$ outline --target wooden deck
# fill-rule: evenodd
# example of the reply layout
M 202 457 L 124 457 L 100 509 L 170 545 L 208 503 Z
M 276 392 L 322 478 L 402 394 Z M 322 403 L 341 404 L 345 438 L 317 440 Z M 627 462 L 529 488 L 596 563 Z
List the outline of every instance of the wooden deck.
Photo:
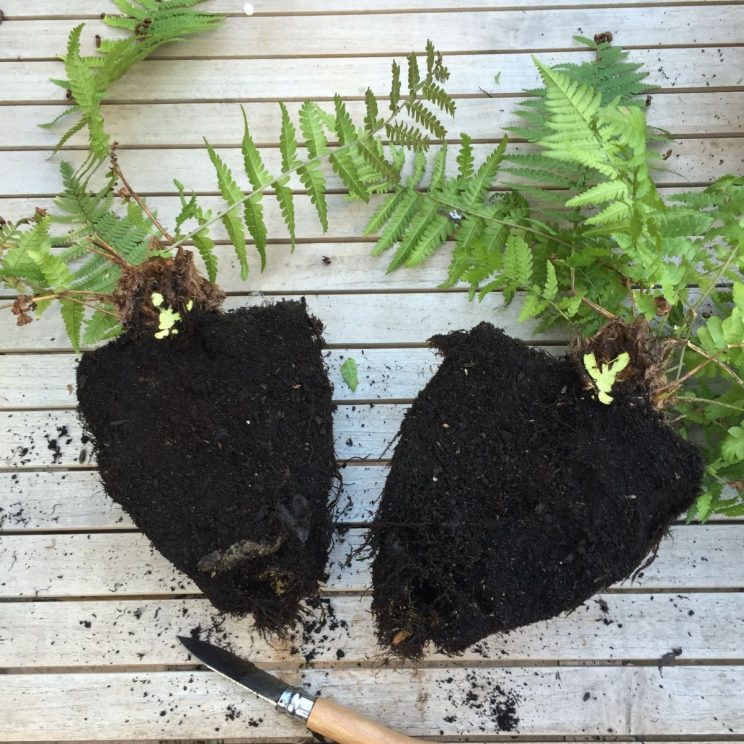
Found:
M 385 478 L 384 452 L 408 403 L 434 371 L 438 360 L 423 344 L 430 335 L 489 319 L 511 332 L 556 346 L 565 340 L 558 331 L 536 339 L 495 294 L 480 305 L 469 304 L 464 290 L 436 291 L 448 259 L 445 251 L 421 269 L 388 276 L 360 236 L 368 208 L 331 195 L 331 231 L 322 236 L 306 198 L 298 201 L 300 246 L 292 256 L 284 243 L 271 244 L 267 271 L 242 284 L 225 245 L 221 279 L 232 307 L 301 294 L 326 325 L 327 353 L 338 401 L 336 436 L 339 459 L 370 456 L 372 463 L 347 467 L 342 516 L 325 593 L 342 625 L 293 642 L 270 642 L 255 635 L 248 620 L 220 620 L 190 582 L 158 555 L 103 493 L 75 416 L 74 358 L 59 319 L 52 314 L 20 330 L 5 316 L 0 330 L 0 741 L 67 741 L 196 739 L 285 742 L 307 739 L 304 729 L 192 663 L 174 636 L 201 625 L 266 667 L 412 735 L 483 740 L 512 736 L 531 741 L 615 739 L 679 741 L 744 741 L 744 522 L 675 526 L 655 561 L 637 581 L 612 587 L 575 613 L 485 641 L 456 659 L 430 655 L 417 668 L 385 666 L 368 610 L 369 565 L 363 559 L 344 566 L 350 547 L 360 542 Z M 268 163 L 277 163 L 278 100 L 330 99 L 335 91 L 358 100 L 368 84 L 384 96 L 391 58 L 423 47 L 428 36 L 446 53 L 459 108 L 452 135 L 468 130 L 482 149 L 498 139 L 525 87 L 537 82 L 530 53 L 549 61 L 584 58 L 571 36 L 608 30 L 652 70 L 651 120 L 675 135 L 663 190 L 703 185 L 724 172 L 744 172 L 744 5 L 740 2 L 643 2 L 508 0 L 256 0 L 254 16 L 245 17 L 242 0 L 212 0 L 213 7 L 230 15 L 220 31 L 164 50 L 156 59 L 142 63 L 116 87 L 106 109 L 128 179 L 168 219 L 176 210 L 173 176 L 212 199 L 217 189 L 201 138 L 206 135 L 240 171 L 241 114 L 237 102 L 244 103 Z M 14 219 L 48 203 L 58 187 L 53 135 L 35 125 L 58 114 L 65 104 L 47 78 L 60 75 L 59 55 L 71 27 L 83 19 L 90 49 L 108 0 L 4 0 L 0 42 L 0 215 Z M 468 705 L 465 696 L 474 684 L 483 700 L 498 687 L 517 695 L 518 730 L 500 734 L 488 706 Z M 339 380 L 340 360 L 349 353 L 359 362 L 361 384 L 354 395 Z M 78 163 L 83 156 L 81 138 L 73 140 L 63 157 Z M 47 445 L 52 437 L 62 446 L 57 456 Z M 277 235 L 280 215 L 268 212 Z M 316 652 L 307 669 L 303 653 Z

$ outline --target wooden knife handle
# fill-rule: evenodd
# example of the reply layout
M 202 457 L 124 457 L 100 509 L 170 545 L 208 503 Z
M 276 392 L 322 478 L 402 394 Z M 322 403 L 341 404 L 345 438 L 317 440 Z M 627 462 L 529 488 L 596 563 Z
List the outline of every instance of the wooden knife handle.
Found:
M 306 724 L 307 728 L 314 732 L 341 744 L 428 744 L 420 739 L 415 739 L 396 732 L 361 715 L 350 709 L 323 698 L 318 698 L 315 702 Z

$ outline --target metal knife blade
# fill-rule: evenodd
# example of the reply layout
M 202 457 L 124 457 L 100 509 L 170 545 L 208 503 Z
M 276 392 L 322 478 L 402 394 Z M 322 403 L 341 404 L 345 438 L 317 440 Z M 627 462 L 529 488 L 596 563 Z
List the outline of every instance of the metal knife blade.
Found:
M 209 668 L 227 678 L 241 685 L 258 697 L 276 706 L 286 691 L 293 689 L 279 679 L 259 668 L 252 663 L 226 650 L 200 640 L 182 636 L 177 637 L 190 653 Z

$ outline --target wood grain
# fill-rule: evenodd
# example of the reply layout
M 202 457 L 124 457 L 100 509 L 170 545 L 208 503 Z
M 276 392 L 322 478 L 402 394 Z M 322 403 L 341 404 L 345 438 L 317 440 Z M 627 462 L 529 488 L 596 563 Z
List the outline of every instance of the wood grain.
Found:
M 696 7 L 631 7 L 622 9 L 622 29 L 617 12 L 610 8 L 575 7 L 566 9 L 535 10 L 526 17 L 524 11 L 512 10 L 495 13 L 452 12 L 446 14 L 421 12 L 400 18 L 395 14 L 344 15 L 342 31 L 329 17 L 309 15 L 278 17 L 229 17 L 217 29 L 190 39 L 187 45 L 165 45 L 153 54 L 156 58 L 185 57 L 189 58 L 335 56 L 390 54 L 406 54 L 413 50 L 422 50 L 427 39 L 433 39 L 440 51 L 450 54 L 479 52 L 496 49 L 503 51 L 579 48 L 580 44 L 572 39 L 584 29 L 615 30 L 617 42 L 642 47 L 662 46 L 673 39 L 675 44 L 713 46 L 740 42 L 744 19 L 744 7 L 738 4 L 723 6 L 706 4 Z M 37 21 L 10 21 L 0 59 L 35 59 L 52 57 L 64 51 L 71 23 L 66 20 L 45 20 L 42 29 Z M 81 41 L 82 53 L 94 54 L 96 34 L 114 38 L 125 33 L 106 27 L 100 19 L 87 22 Z M 633 29 L 624 35 L 623 28 Z
M 382 55 L 371 57 L 353 57 L 290 59 L 281 61 L 282 76 L 276 76 L 277 61 L 270 59 L 146 60 L 135 67 L 108 92 L 107 100 L 122 102 L 210 101 L 214 102 L 300 99 L 309 98 L 330 100 L 335 92 L 343 96 L 362 98 L 366 86 L 382 97 L 389 94 L 392 56 Z M 649 73 L 649 83 L 668 91 L 696 89 L 704 91 L 743 86 L 742 66 L 744 47 L 633 49 L 632 61 L 644 64 Z M 482 89 L 495 96 L 515 96 L 539 84 L 539 77 L 529 53 L 496 50 L 492 53 L 447 56 L 446 63 L 451 73 L 447 88 L 454 94 L 483 95 Z M 3 62 L 3 83 L 0 100 L 11 102 L 53 101 L 65 105 L 64 91 L 49 82 L 49 78 L 61 76 L 61 63 L 52 61 L 8 61 Z M 549 65 L 570 61 L 580 63 L 591 58 L 591 52 L 577 49 L 569 51 L 543 51 L 539 55 L 540 60 Z M 50 57 L 60 52 L 50 49 Z M 493 77 L 498 73 L 498 86 Z
M 0 542 L 0 598 L 110 597 L 139 595 L 189 595 L 197 593 L 195 586 L 160 555 L 140 533 L 20 534 L 3 535 Z M 744 585 L 744 567 L 730 558 L 744 549 L 744 524 L 716 524 L 696 527 L 675 526 L 661 545 L 658 557 L 637 579 L 614 587 L 614 591 L 740 591 Z M 329 559 L 326 590 L 332 593 L 365 591 L 369 586 L 369 556 L 358 552 L 366 537 L 366 530 L 355 528 L 337 532 Z

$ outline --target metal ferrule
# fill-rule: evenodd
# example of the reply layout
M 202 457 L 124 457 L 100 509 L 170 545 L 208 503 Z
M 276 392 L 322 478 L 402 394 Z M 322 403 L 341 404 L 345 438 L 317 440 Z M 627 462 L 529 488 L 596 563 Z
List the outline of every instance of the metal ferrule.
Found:
M 284 713 L 289 716 L 300 720 L 304 722 L 308 720 L 316 699 L 295 688 L 289 688 L 282 693 L 276 704 L 276 710 Z

